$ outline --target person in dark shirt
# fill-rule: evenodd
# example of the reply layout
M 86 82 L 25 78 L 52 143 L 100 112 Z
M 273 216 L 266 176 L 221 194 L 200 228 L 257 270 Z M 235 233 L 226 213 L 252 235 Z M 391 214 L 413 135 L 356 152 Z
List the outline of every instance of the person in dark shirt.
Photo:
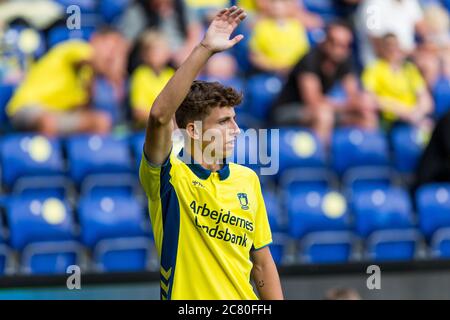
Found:
M 438 122 L 435 128 L 430 141 L 419 162 L 414 190 L 423 185 L 431 183 L 441 183 L 450 182 L 450 109 Z
M 357 78 L 352 68 L 351 55 L 352 33 L 346 22 L 332 22 L 327 28 L 326 39 L 322 43 L 312 50 L 298 62 L 291 72 L 279 96 L 276 100 L 271 110 L 271 117 L 272 125 L 276 127 L 283 126 L 293 126 L 298 125 L 311 127 L 324 142 L 328 142 L 335 124 L 355 126 L 370 129 L 376 128 L 378 124 L 376 106 L 372 98 L 366 93 L 360 90 Z M 344 99 L 332 99 L 326 95 L 339 83 L 346 94 Z

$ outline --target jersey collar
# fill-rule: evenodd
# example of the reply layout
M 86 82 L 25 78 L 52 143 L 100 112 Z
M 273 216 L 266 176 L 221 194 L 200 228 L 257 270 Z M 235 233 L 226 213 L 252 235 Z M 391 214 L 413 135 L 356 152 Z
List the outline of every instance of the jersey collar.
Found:
M 209 178 L 212 172 L 212 171 L 205 168 L 198 163 L 193 159 L 192 155 L 190 155 L 190 163 L 187 163 L 183 161 L 183 155 L 184 149 L 181 149 L 180 153 L 178 154 L 178 158 L 186 164 L 195 175 L 199 178 L 203 180 L 205 180 Z M 224 180 L 228 178 L 230 174 L 230 171 L 228 162 L 224 158 L 224 163 L 223 167 L 219 170 L 217 172 L 219 176 L 220 180 Z

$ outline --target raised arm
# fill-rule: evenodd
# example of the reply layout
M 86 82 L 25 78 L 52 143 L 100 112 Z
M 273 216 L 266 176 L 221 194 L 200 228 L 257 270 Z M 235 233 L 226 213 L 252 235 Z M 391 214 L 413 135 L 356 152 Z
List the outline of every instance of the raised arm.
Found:
M 192 52 L 170 80 L 154 102 L 148 120 L 144 150 L 147 157 L 150 162 L 156 165 L 161 165 L 167 158 L 171 149 L 172 143 L 171 139 L 173 128 L 172 120 L 176 111 L 186 96 L 193 82 L 212 54 L 229 49 L 244 38 L 241 34 L 229 39 L 232 33 L 238 25 L 246 16 L 245 12 L 239 8 L 234 6 L 230 8 L 221 10 L 215 17 L 211 23 L 203 39 L 200 44 L 196 46 Z

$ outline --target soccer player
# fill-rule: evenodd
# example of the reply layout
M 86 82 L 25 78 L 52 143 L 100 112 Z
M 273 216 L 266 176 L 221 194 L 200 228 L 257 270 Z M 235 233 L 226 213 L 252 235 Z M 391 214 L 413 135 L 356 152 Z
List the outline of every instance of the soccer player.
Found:
M 140 179 L 149 200 L 149 210 L 157 249 L 161 260 L 160 273 L 161 299 L 258 299 L 249 281 L 252 277 L 261 299 L 282 299 L 283 295 L 277 270 L 268 246 L 272 241 L 267 215 L 257 174 L 245 167 L 223 161 L 232 152 L 239 129 L 235 121 L 234 107 L 240 103 L 242 97 L 233 89 L 217 83 L 193 81 L 213 54 L 230 48 L 243 39 L 242 34 L 230 39 L 232 33 L 246 15 L 242 9 L 234 7 L 222 10 L 215 16 L 203 39 L 169 81 L 153 104 L 149 116 L 143 155 L 140 168 Z M 188 137 L 180 154 L 172 151 L 171 135 L 174 129 L 173 119 L 174 115 L 178 127 L 184 130 Z M 216 133 L 208 144 L 202 138 L 206 132 Z M 209 147 L 215 152 L 207 152 Z

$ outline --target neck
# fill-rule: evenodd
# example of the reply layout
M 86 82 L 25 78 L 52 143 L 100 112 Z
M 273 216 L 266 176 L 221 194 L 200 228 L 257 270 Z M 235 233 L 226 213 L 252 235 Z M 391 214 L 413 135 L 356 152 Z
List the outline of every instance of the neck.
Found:
M 195 160 L 195 162 L 199 164 L 204 168 L 213 172 L 220 170 L 223 166 L 223 162 L 222 164 L 218 159 L 212 158 L 206 158 L 201 148 L 200 148 L 194 144 L 192 144 L 190 150 L 188 151 L 192 151 L 191 157 Z M 186 147 L 185 145 L 185 150 L 187 150 Z

